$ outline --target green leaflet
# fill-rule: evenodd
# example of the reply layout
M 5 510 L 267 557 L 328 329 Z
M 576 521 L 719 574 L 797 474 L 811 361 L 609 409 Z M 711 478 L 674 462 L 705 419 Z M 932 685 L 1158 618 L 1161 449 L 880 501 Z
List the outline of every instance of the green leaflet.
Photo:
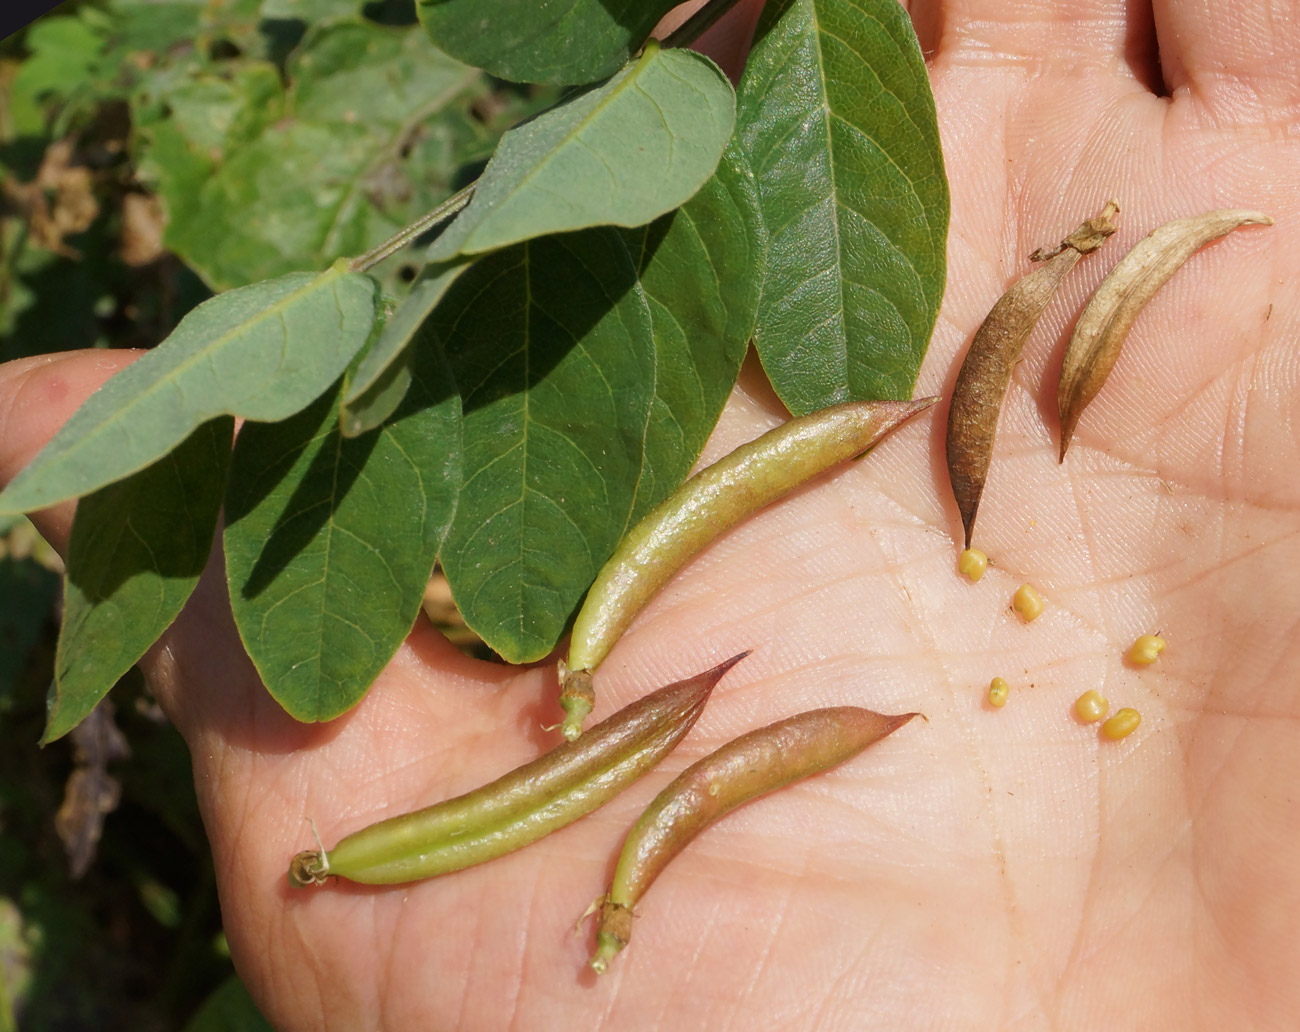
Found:
M 649 44 L 641 58 L 600 86 L 570 97 L 540 116 L 506 133 L 476 186 L 473 199 L 429 249 L 431 261 L 484 252 L 550 233 L 566 232 L 597 225 L 639 226 L 673 209 L 691 197 L 712 174 L 732 133 L 736 102 L 729 81 L 710 60 L 689 50 L 662 50 Z
M 651 311 L 655 344 L 655 396 L 645 444 L 645 457 L 628 526 L 675 489 L 696 461 L 733 387 L 753 331 L 762 282 L 766 241 L 754 178 L 737 146 L 729 146 L 714 176 L 685 206 L 645 227 L 622 232 Z
M 729 152 L 714 178 L 682 209 L 638 230 L 597 229 L 536 240 L 487 257 L 462 276 L 432 316 L 465 399 L 466 473 L 458 514 L 443 551 L 443 566 L 465 619 L 493 649 L 512 662 L 535 661 L 554 648 L 587 588 L 630 522 L 673 490 L 692 465 L 730 393 L 750 335 L 759 294 L 763 241 L 755 188 L 741 155 Z
M 345 391 L 340 417 L 343 435 L 355 437 L 380 425 L 400 404 L 411 383 L 410 363 L 414 360 L 412 343 L 445 293 L 473 260 L 463 258 L 426 267 L 412 286 L 409 294 L 383 328 L 376 342 L 363 356 Z
M 198 1011 L 185 1026 L 182 1032 L 274 1032 L 271 1026 L 260 1013 L 238 975 L 232 974 L 207 997 Z
M 439 348 L 428 339 L 415 352 L 411 388 L 393 418 L 380 429 L 352 439 L 341 438 L 338 422 L 339 388 L 283 423 L 245 425 L 237 440 L 226 503 L 225 549 L 232 610 L 241 638 L 269 691 L 293 717 L 303 721 L 330 720 L 356 704 L 396 651 L 414 623 L 441 542 L 451 520 L 460 483 L 460 404 Z
M 209 556 L 230 462 L 233 421 L 228 415 L 202 425 L 174 450 L 134 475 L 94 492 L 79 502 L 69 542 L 63 621 L 57 645 L 54 680 L 43 744 L 57 739 L 77 725 L 173 622 L 192 592 Z
M 459 166 L 489 154 L 498 128 L 527 107 L 512 103 L 486 126 L 470 110 L 491 89 L 482 74 L 434 50 L 418 27 L 394 29 L 359 20 L 343 20 L 313 27 L 288 62 L 289 87 L 269 61 L 235 60 L 216 68 L 196 67 L 155 80 L 133 100 L 133 117 L 140 132 L 142 176 L 155 184 L 169 212 L 165 241 L 218 290 L 300 269 L 323 267 L 342 254 L 359 254 L 420 216 L 451 190 Z
M 519 82 L 581 84 L 595 81 L 614 73 L 645 40 L 660 18 L 677 4 L 678 0 L 421 0 L 418 9 L 421 22 L 435 44 L 456 57 L 504 79 Z
M 464 402 L 464 479 L 457 513 L 442 553 L 442 565 L 465 621 L 509 662 L 531 662 L 549 652 L 600 566 L 615 545 L 633 505 L 655 387 L 651 312 L 635 285 L 635 270 L 618 230 L 602 228 L 531 241 L 483 258 L 463 274 L 435 312 L 432 322 L 445 349 Z
M 740 88 L 737 132 L 759 183 L 763 214 L 770 233 L 770 251 L 756 338 L 759 354 L 777 393 L 794 414 L 801 414 L 847 399 L 910 398 L 944 290 L 948 195 L 933 102 L 924 63 L 906 12 L 895 0 L 773 0 L 767 6 Z
M 369 277 L 347 272 L 345 261 L 320 274 L 298 273 L 220 294 L 189 312 L 166 341 L 111 378 L 83 404 L 39 454 L 0 494 L 0 512 L 30 512 L 89 492 L 144 468 L 185 439 L 199 426 L 223 413 L 252 420 L 282 420 L 315 399 L 339 376 L 366 341 L 375 318 L 375 284 Z

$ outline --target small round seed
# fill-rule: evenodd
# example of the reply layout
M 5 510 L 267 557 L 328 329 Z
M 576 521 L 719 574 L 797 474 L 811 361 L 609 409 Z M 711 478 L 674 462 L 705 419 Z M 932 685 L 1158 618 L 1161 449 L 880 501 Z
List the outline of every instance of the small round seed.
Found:
M 1021 585 L 1014 595 L 1011 606 L 1026 623 L 1036 619 L 1042 612 L 1044 607 L 1043 599 L 1033 587 L 1027 583 Z
M 1102 734 L 1109 739 L 1118 740 L 1128 736 L 1139 726 L 1141 719 L 1140 714 L 1136 709 L 1125 707 L 1117 711 L 1115 715 L 1106 720 L 1102 726 Z
M 988 691 L 988 700 L 991 705 L 996 708 L 1001 708 L 1006 704 L 1009 692 L 1009 685 L 1007 681 L 1000 677 L 994 677 L 991 682 Z
M 988 564 L 988 556 L 979 549 L 969 548 L 963 551 L 959 558 L 958 570 L 963 575 L 967 577 L 973 582 L 978 582 L 984 574 Z
M 1079 718 L 1086 723 L 1092 723 L 1104 718 L 1109 710 L 1109 702 L 1094 689 L 1089 689 L 1079 696 L 1075 703 L 1075 709 Z
M 1142 635 L 1136 640 L 1129 653 L 1129 658 L 1131 662 L 1142 665 L 1149 665 L 1155 662 L 1158 657 L 1165 649 L 1167 644 L 1164 638 L 1157 635 Z

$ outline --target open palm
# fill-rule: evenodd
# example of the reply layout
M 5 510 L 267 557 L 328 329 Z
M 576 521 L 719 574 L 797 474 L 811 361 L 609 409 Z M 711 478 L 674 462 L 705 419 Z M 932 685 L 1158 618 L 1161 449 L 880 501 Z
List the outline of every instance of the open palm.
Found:
M 730 533 L 682 573 L 640 619 L 600 671 L 598 714 L 749 647 L 755 653 L 725 678 L 694 732 L 662 768 L 596 814 L 520 853 L 453 876 L 396 888 L 289 889 L 286 862 L 312 841 L 304 816 L 314 817 L 327 845 L 358 826 L 478 786 L 554 743 L 553 668 L 517 672 L 461 658 L 423 621 L 361 706 L 328 726 L 297 726 L 270 701 L 238 647 L 217 565 L 148 664 L 155 689 L 190 744 L 235 963 L 269 1018 L 287 1029 L 962 1029 L 1285 1028 L 1300 1011 L 1300 803 L 1298 652 L 1300 528 L 1296 394 L 1300 316 L 1300 20 L 1262 4 L 1122 0 L 916 0 L 911 13 L 929 56 L 953 196 L 948 293 L 917 392 L 946 394 L 972 332 L 1036 246 L 1053 244 L 1113 195 L 1121 203 L 1120 233 L 1073 273 L 1040 324 L 1009 391 L 975 539 L 995 563 L 977 585 L 954 572 L 960 526 L 941 459 L 944 405 L 901 431 L 863 462 L 820 481 Z M 672 865 L 641 904 L 634 942 L 600 981 L 583 968 L 592 933 L 573 922 L 608 880 L 623 832 L 672 772 L 743 731 L 807 708 L 842 702 L 926 715 L 844 767 L 740 811 L 702 837 Z M 1277 225 L 1241 231 L 1194 257 L 1144 312 L 1106 389 L 1084 416 L 1065 465 L 1056 463 L 1055 382 L 1065 333 L 1087 295 L 1128 246 L 1166 219 L 1226 206 L 1264 209 Z M 13 364 L 0 372 L 0 479 L 9 477 L 126 356 L 85 353 Z M 714 458 L 783 418 L 756 369 L 747 369 L 705 457 Z M 1071 717 L 1071 703 L 1086 687 L 1143 712 L 1141 728 L 1116 744 Z M 1171 643 L 1155 667 L 1137 669 L 1122 658 L 1137 635 L 1158 631 Z M 1047 598 L 1045 615 L 1025 626 L 1007 608 L 1014 589 L 1027 580 Z M 1014 686 L 1004 711 L 982 701 L 992 675 Z M 47 513 L 42 527 L 61 542 L 69 513 Z

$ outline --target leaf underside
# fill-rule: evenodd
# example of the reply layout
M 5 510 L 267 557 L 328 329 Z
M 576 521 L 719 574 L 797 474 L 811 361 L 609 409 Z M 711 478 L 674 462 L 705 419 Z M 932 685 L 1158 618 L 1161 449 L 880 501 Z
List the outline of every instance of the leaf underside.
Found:
M 197 427 L 223 414 L 254 420 L 279 420 L 297 411 L 326 390 L 366 342 L 375 319 L 375 284 L 369 277 L 347 272 L 337 265 L 321 275 L 298 273 L 221 294 L 192 310 L 163 343 L 108 380 L 75 413 L 31 463 L 0 494 L 0 512 L 29 512 L 84 494 L 143 469 L 185 440 Z
M 53 741 L 77 725 L 173 622 L 194 589 L 210 553 L 230 461 L 233 420 L 223 416 L 198 428 L 179 446 L 147 468 L 80 500 L 69 541 L 63 620 L 56 650 L 55 677 L 43 743 Z
M 691 197 L 711 176 L 733 131 L 736 98 L 728 80 L 710 60 L 692 51 L 652 48 L 606 83 L 570 97 L 552 109 L 506 133 L 475 187 L 473 199 L 429 249 L 431 261 L 489 251 L 540 236 L 602 225 L 639 226 L 677 207 Z

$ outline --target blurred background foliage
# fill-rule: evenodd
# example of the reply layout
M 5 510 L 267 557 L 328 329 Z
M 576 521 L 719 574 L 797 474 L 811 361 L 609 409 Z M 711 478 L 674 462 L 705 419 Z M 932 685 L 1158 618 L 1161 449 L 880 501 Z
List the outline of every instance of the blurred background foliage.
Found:
M 411 0 L 70 0 L 0 44 L 0 360 L 83 347 L 150 347 L 164 338 L 187 311 L 214 292 L 293 271 L 325 268 L 333 258 L 367 251 L 476 176 L 502 131 L 555 101 L 555 92 L 497 82 L 435 51 L 415 24 Z M 134 672 L 75 734 L 39 751 L 57 624 L 61 565 L 25 519 L 0 522 L 0 1030 L 251 1030 L 267 1027 L 234 974 L 222 939 L 211 861 L 196 805 L 187 751 Z M 376 271 L 387 294 L 399 299 L 419 269 L 420 240 Z M 462 645 L 473 647 L 442 586 L 433 584 L 426 609 Z

